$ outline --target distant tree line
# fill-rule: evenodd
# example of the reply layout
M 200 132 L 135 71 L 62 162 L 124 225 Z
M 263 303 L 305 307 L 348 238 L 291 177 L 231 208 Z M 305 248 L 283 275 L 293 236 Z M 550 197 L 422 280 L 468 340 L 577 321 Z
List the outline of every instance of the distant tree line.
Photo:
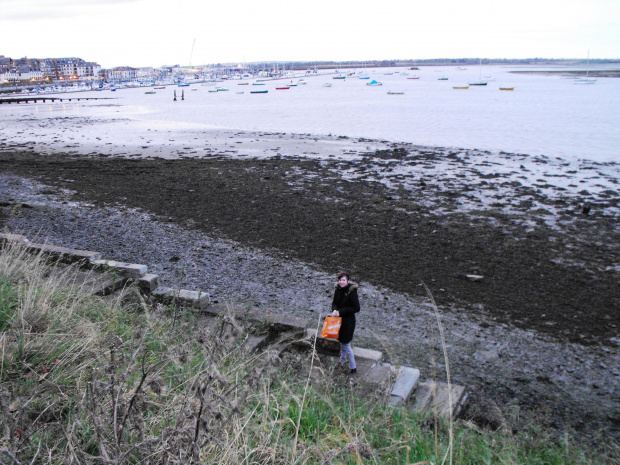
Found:
M 359 61 L 314 61 L 288 62 L 286 66 L 290 69 L 301 70 L 311 68 L 324 69 L 360 67 L 393 67 L 447 65 L 452 65 L 457 66 L 479 64 L 481 60 L 483 64 L 502 64 L 506 65 L 519 64 L 576 64 L 585 63 L 586 59 L 562 59 L 538 58 L 538 57 L 522 59 L 508 58 L 487 58 L 474 57 L 470 58 L 452 58 L 414 59 L 375 60 Z M 619 63 L 620 59 L 590 59 L 590 63 Z

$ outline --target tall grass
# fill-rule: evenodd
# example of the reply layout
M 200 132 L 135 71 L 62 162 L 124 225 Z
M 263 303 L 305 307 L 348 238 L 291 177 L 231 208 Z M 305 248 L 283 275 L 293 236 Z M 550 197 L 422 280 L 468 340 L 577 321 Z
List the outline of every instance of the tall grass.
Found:
M 213 321 L 165 307 L 154 307 L 145 312 L 143 302 L 123 302 L 89 296 L 71 287 L 65 271 L 50 273 L 46 258 L 26 254 L 18 245 L 7 245 L 0 254 L 0 379 L 0 463 L 79 464 L 390 464 L 441 463 L 445 458 L 436 451 L 452 451 L 454 464 L 571 464 L 604 463 L 608 458 L 594 460 L 568 440 L 558 444 L 543 435 L 529 433 L 512 437 L 439 421 L 436 430 L 432 416 L 418 414 L 408 407 L 392 409 L 383 396 L 362 399 L 346 377 L 301 352 L 247 354 L 242 348 L 247 334 L 231 313 Z M 314 364 L 309 376 L 299 376 L 299 365 Z

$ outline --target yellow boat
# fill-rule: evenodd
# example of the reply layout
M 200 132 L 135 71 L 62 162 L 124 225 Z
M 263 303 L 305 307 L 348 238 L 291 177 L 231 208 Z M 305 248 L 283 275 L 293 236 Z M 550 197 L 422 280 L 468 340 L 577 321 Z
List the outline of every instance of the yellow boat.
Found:
M 499 90 L 508 91 L 513 91 L 514 89 L 514 87 L 500 87 Z
M 467 89 L 470 87 L 468 86 L 454 86 L 453 89 Z

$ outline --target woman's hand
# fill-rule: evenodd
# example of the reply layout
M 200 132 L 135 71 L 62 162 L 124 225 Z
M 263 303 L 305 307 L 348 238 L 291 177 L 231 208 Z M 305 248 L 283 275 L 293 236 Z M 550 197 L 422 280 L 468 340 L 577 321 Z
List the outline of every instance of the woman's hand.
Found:
M 337 317 L 339 316 L 339 312 L 338 310 L 334 310 L 332 313 L 333 316 Z

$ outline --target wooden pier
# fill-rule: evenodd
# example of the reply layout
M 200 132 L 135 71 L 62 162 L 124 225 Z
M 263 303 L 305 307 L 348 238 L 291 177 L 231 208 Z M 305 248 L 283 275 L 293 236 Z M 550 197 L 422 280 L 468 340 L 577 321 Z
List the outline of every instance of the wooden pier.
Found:
M 74 100 L 78 101 L 83 100 L 95 100 L 110 99 L 114 99 L 114 97 L 74 97 L 76 96 L 68 97 L 55 97 L 36 95 L 31 96 L 27 96 L 11 98 L 0 98 L 0 104 L 8 103 L 6 104 L 16 103 L 16 104 L 33 102 L 34 103 L 50 101 L 52 102 L 59 101 L 61 102 L 66 101 L 70 102 Z

